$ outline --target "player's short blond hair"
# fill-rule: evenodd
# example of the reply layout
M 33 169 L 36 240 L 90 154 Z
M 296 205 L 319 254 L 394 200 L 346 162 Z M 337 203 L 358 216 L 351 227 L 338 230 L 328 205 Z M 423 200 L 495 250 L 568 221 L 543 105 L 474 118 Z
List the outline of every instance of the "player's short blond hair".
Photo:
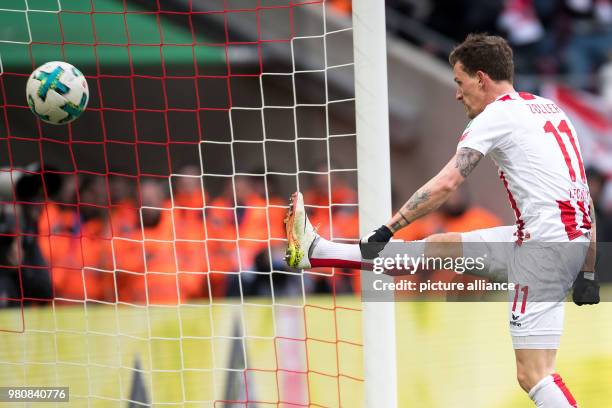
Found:
M 489 75 L 494 81 L 508 81 L 512 83 L 514 71 L 513 54 L 512 49 L 504 38 L 485 34 L 469 34 L 464 41 L 453 49 L 449 56 L 449 63 L 454 67 L 457 62 L 461 63 L 465 72 L 471 76 L 475 75 L 477 71 L 482 71 Z

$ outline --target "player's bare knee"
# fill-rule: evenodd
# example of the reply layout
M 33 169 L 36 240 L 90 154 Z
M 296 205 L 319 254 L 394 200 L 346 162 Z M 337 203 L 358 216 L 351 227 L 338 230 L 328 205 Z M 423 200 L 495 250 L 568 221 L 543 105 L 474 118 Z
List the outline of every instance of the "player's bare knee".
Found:
M 425 256 L 433 258 L 438 257 L 444 258 L 448 257 L 457 258 L 461 257 L 463 252 L 461 242 L 461 234 L 457 233 L 440 233 L 429 236 L 426 240 Z
M 461 243 L 461 233 L 450 233 L 439 233 L 429 236 L 426 240 L 427 243 Z
M 528 393 L 531 389 L 532 388 L 531 383 L 528 372 L 526 370 L 522 370 L 517 368 L 517 374 L 516 372 L 517 381 L 522 389 L 526 392 Z
M 517 353 L 516 370 L 517 380 L 522 389 L 528 392 L 542 379 L 554 372 L 554 358 L 552 353 L 541 354 L 545 350 L 521 350 L 521 352 Z
M 529 391 L 545 377 L 551 374 L 550 370 L 540 369 L 541 370 L 531 368 L 529 369 L 517 367 L 517 380 L 522 389 L 529 394 Z

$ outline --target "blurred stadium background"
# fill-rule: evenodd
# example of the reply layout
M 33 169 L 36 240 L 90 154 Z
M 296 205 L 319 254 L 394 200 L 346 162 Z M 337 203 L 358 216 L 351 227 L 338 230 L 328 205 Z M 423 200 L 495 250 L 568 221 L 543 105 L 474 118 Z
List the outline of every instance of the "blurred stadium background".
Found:
M 364 389 L 362 325 L 358 270 L 318 270 L 301 273 L 285 268 L 283 219 L 288 194 L 300 188 L 321 235 L 348 243 L 358 239 L 356 131 L 351 1 L 232 0 L 13 0 L 0 3 L 0 206 L 0 386 L 70 386 L 72 406 L 280 406 L 361 407 Z M 599 241 L 612 241 L 612 5 L 611 1 L 533 0 L 456 1 L 395 0 L 386 2 L 392 190 L 395 209 L 449 158 L 467 121 L 462 108 L 454 100 L 454 86 L 445 55 L 470 31 L 486 31 L 507 36 L 516 50 L 517 87 L 552 97 L 569 113 L 578 128 L 597 211 Z M 503 303 L 402 303 L 396 309 L 398 392 L 399 407 L 529 407 L 531 403 L 516 384 Z M 570 306 L 558 366 L 582 407 L 612 407 L 612 329 L 609 303 L 585 310 Z M 439 211 L 404 231 L 403 239 L 419 239 L 434 232 L 467 230 L 514 222 L 492 163 L 477 168 L 463 190 Z M 69 61 L 87 76 L 91 97 L 86 114 L 69 126 L 49 126 L 34 119 L 24 98 L 26 78 L 34 68 L 52 59 Z M 603 271 L 602 279 L 612 280 L 611 271 Z

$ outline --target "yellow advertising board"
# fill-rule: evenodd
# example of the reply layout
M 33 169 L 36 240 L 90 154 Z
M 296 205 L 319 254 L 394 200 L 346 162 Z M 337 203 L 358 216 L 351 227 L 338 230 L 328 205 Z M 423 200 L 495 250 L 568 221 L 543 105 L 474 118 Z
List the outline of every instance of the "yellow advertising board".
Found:
M 361 407 L 363 398 L 363 375 L 360 313 L 352 309 L 361 307 L 356 298 L 311 298 L 307 308 L 277 299 L 278 305 L 261 304 L 189 305 L 177 307 L 155 307 L 100 305 L 25 308 L 22 322 L 20 309 L 0 310 L 0 326 L 4 331 L 0 332 L 0 386 L 70 386 L 70 406 L 123 407 L 131 399 L 193 407 L 213 407 L 216 400 L 248 398 L 262 407 L 275 406 L 281 401 L 329 407 Z M 516 384 L 512 349 L 506 322 L 505 303 L 482 303 L 402 302 L 397 304 L 398 388 L 400 407 L 528 408 L 533 404 Z M 612 407 L 612 305 L 606 304 L 588 308 L 568 304 L 566 308 L 566 326 L 557 368 L 583 408 Z

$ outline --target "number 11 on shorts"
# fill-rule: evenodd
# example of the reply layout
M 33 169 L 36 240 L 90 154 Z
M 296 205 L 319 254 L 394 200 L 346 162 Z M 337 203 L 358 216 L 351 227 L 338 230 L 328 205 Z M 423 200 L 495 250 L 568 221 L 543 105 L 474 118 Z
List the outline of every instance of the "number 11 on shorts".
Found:
M 519 294 L 519 292 L 522 292 L 522 296 L 521 307 L 520 313 L 523 314 L 525 313 L 526 305 L 528 294 L 528 286 L 522 286 L 516 283 L 515 288 L 515 293 L 512 308 L 512 312 L 514 313 L 516 311 Z

